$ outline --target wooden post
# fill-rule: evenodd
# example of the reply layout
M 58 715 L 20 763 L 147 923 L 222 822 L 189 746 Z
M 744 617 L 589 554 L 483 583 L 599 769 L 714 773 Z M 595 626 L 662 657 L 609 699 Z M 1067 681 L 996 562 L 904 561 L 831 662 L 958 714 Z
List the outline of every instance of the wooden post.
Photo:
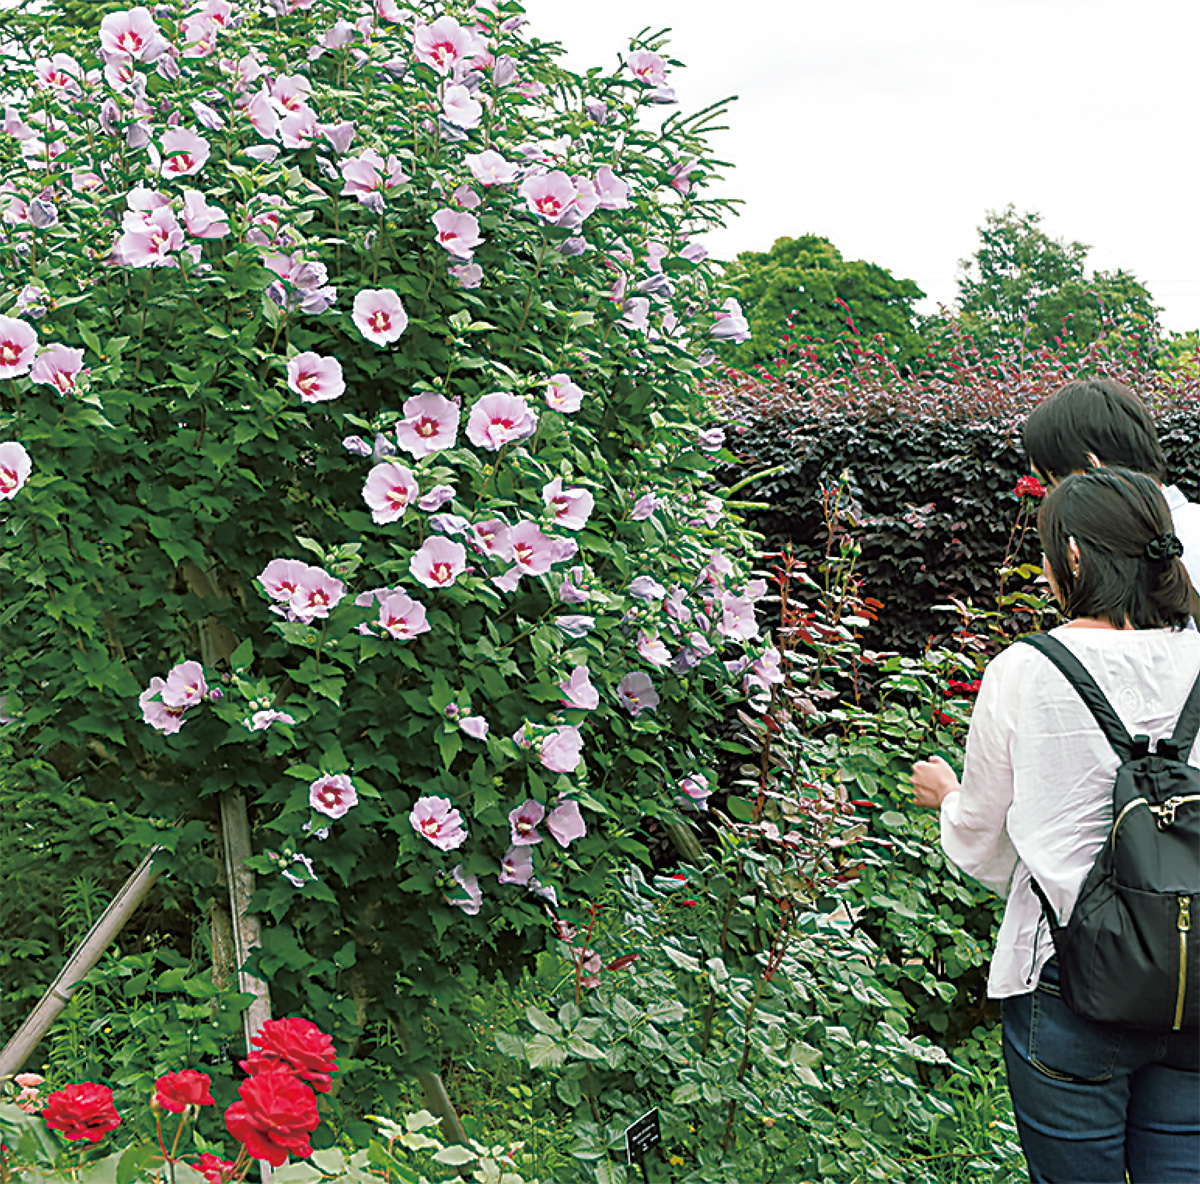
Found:
M 252 849 L 245 796 L 239 791 L 224 791 L 219 800 L 225 869 L 230 901 L 229 917 L 231 922 L 235 964 L 239 991 L 254 996 L 241 1018 L 247 1054 L 252 1050 L 251 1039 L 271 1016 L 269 987 L 266 981 L 248 973 L 244 966 L 251 952 L 261 945 L 261 925 L 249 908 L 254 889 L 254 875 L 247 865 Z M 231 656 L 237 645 L 237 637 L 213 615 L 199 623 L 200 659 L 207 670 L 215 670 Z M 190 589 L 198 598 L 214 601 L 225 600 L 211 574 L 189 561 L 183 564 L 183 573 Z M 259 1160 L 262 1184 L 269 1184 L 272 1170 L 268 1162 Z
M 141 862 L 70 957 L 35 1008 L 0 1053 L 0 1079 L 16 1074 L 69 1001 L 79 983 L 95 965 L 150 890 L 159 875 L 152 868 L 153 857 L 163 848 L 155 846 Z

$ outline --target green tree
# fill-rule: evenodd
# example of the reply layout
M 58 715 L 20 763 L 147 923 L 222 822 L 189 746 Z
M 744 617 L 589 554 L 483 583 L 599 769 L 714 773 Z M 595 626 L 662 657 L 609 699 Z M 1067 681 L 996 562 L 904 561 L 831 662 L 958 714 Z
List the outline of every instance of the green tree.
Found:
M 793 328 L 789 334 L 793 342 L 805 337 L 820 339 L 819 352 L 835 359 L 844 348 L 832 343 L 846 333 L 848 316 L 864 340 L 881 335 L 888 352 L 899 365 L 906 365 L 923 350 L 923 343 L 916 329 L 915 303 L 925 295 L 913 281 L 897 278 L 877 264 L 845 259 L 834 244 L 822 236 L 806 235 L 799 238 L 779 237 L 768 252 L 742 252 L 726 269 L 726 283 L 742 305 L 753 335 L 750 341 L 736 346 L 724 344 L 718 348 L 724 359 L 740 367 L 771 362 L 780 352 L 781 337 L 788 332 L 789 313 Z
M 980 242 L 975 254 L 959 263 L 959 310 L 963 326 L 975 334 L 983 346 L 994 346 L 1003 337 L 1022 339 L 1031 349 L 1061 338 L 1066 345 L 1084 347 L 1096 339 L 1105 328 L 1144 339 L 1153 354 L 1161 345 L 1160 312 L 1147 288 L 1131 273 L 1124 270 L 1087 272 L 1088 244 L 1052 238 L 1042 228 L 1039 213 L 1020 213 L 1011 205 L 1002 211 L 989 211 L 979 231 Z

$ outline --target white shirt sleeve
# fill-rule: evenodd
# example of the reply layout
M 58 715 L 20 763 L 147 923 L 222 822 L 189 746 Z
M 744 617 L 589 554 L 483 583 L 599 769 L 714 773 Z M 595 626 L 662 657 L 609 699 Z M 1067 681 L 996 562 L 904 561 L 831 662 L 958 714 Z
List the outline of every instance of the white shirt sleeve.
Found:
M 946 855 L 962 870 L 1002 896 L 1007 895 L 1018 857 L 1005 825 L 1014 794 L 1014 775 L 1009 740 L 1016 733 L 1018 696 L 1011 693 L 1006 686 L 1015 655 L 1008 650 L 990 663 L 984 674 L 972 716 L 966 749 L 960 792 L 946 796 L 941 808 L 941 840 Z

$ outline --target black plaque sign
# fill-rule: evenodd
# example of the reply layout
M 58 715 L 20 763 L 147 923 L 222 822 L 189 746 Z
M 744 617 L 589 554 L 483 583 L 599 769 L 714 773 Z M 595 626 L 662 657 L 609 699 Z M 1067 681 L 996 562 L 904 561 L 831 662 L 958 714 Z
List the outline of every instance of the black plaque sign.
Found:
M 641 1164 L 646 1152 L 662 1142 L 658 1109 L 653 1109 L 630 1125 L 625 1131 L 625 1141 L 629 1164 L 637 1163 Z

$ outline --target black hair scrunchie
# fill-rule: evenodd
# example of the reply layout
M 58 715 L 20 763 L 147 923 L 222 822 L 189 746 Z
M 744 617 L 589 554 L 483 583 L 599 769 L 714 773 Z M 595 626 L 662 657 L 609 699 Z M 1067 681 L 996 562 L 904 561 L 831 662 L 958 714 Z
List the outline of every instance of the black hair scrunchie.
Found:
M 1173 532 L 1168 531 L 1153 539 L 1146 545 L 1145 552 L 1146 558 L 1153 563 L 1163 563 L 1182 557 L 1184 553 L 1183 544 Z

